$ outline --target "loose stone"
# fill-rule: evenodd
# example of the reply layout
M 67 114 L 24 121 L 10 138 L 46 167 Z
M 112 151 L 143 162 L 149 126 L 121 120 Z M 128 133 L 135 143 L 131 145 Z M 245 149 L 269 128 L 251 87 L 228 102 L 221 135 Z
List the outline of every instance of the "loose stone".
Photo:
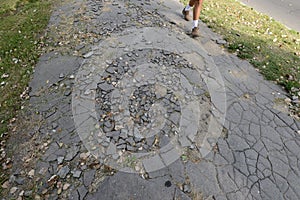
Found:
M 25 191 L 24 195 L 25 197 L 29 197 L 32 196 L 32 192 L 33 193 L 30 189 L 29 191 Z
M 67 190 L 70 186 L 70 184 L 69 183 L 65 183 L 63 186 L 63 191 Z
M 93 52 L 88 52 L 87 54 L 83 55 L 84 58 L 88 58 L 92 56 L 93 54 Z
M 57 158 L 58 164 L 58 165 L 62 164 L 64 159 L 64 157 L 59 157 Z
M 82 171 L 78 170 L 74 170 L 76 171 L 72 171 L 72 174 L 74 178 L 79 178 L 81 175 Z
M 66 166 L 62 167 L 58 172 L 57 175 L 61 178 L 65 178 L 67 174 L 68 174 L 70 170 L 68 166 Z
M 5 181 L 2 185 L 3 190 L 4 189 L 8 189 L 10 185 L 9 182 L 10 181 Z
M 10 190 L 10 194 L 14 194 L 18 189 L 17 187 L 12 187 Z
M 19 194 L 20 197 L 24 196 L 25 191 L 23 189 Z
M 183 190 L 185 193 L 190 193 L 191 191 L 191 187 L 189 185 L 185 184 L 184 183 Z
M 60 73 L 59 78 L 64 78 L 66 76 L 62 73 Z

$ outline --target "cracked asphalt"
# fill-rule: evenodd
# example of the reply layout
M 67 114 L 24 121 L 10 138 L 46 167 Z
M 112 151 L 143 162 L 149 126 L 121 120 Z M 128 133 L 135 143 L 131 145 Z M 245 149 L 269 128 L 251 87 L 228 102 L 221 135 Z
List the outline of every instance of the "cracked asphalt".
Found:
M 10 179 L 5 183 L 6 195 L 3 199 L 140 199 L 240 199 L 300 199 L 300 122 L 289 116 L 289 112 L 280 100 L 286 98 L 286 93 L 278 86 L 265 80 L 249 63 L 223 50 L 222 43 L 227 42 L 200 22 L 201 38 L 192 40 L 186 33 L 190 28 L 190 23 L 183 20 L 181 15 L 182 5 L 176 0 L 165 1 L 149 0 L 116 1 L 104 0 L 68 0 L 59 4 L 53 13 L 47 30 L 48 46 L 44 55 L 40 59 L 30 84 L 29 103 L 24 110 L 24 122 L 20 129 L 10 142 L 18 141 L 13 153 L 13 166 L 10 170 Z

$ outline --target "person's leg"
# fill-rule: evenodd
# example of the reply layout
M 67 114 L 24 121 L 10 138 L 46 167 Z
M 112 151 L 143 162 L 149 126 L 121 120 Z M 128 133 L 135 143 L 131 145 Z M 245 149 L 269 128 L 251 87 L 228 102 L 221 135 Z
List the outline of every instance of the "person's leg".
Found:
M 186 11 L 190 10 L 194 5 L 194 0 L 190 0 L 188 4 L 185 8 Z
M 191 0 L 189 4 L 189 5 L 194 7 L 193 10 L 193 20 L 198 20 L 200 16 L 200 13 L 202 8 L 203 0 Z
M 203 0 L 191 0 L 190 3 L 192 3 L 194 7 L 193 10 L 193 21 L 192 36 L 195 37 L 199 37 L 200 35 L 198 26 L 198 22 L 200 15 L 202 7 Z
M 195 0 L 190 0 L 188 4 L 190 7 L 193 7 L 195 3 Z
M 198 22 L 200 15 L 200 14 L 202 7 L 203 0 L 190 0 L 188 5 L 184 8 L 182 12 L 184 16 L 184 18 L 188 21 L 190 21 L 189 12 L 189 11 L 193 6 L 193 22 L 192 33 L 192 37 L 198 37 L 200 35 L 199 32 L 198 26 Z
M 195 0 L 190 0 L 188 5 L 191 7 L 193 7 L 195 3 Z
M 188 4 L 188 5 L 185 6 L 182 12 L 183 16 L 185 20 L 190 21 L 191 19 L 189 13 L 190 9 L 194 6 L 194 0 L 190 0 Z

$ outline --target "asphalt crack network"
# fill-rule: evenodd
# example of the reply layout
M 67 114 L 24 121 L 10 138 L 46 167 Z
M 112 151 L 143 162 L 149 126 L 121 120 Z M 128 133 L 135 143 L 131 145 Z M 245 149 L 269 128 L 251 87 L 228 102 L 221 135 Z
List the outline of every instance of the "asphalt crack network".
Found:
M 20 145 L 13 153 L 13 166 L 7 170 L 11 177 L 3 186 L 6 193 L 5 199 L 136 199 L 300 199 L 300 176 L 299 153 L 300 148 L 299 121 L 291 117 L 286 110 L 277 105 L 277 99 L 285 99 L 285 93 L 277 86 L 264 80 L 250 64 L 225 52 L 214 42 L 222 38 L 200 23 L 202 35 L 197 41 L 185 34 L 188 25 L 179 17 L 183 6 L 176 1 L 137 0 L 127 1 L 68 0 L 60 3 L 53 12 L 47 31 L 48 45 L 35 70 L 33 78 L 30 84 L 29 103 L 23 118 L 42 119 L 37 123 L 24 123 L 17 133 L 27 134 L 25 140 L 16 135 L 12 136 L 11 142 L 18 141 Z M 24 157 L 22 161 L 18 157 Z

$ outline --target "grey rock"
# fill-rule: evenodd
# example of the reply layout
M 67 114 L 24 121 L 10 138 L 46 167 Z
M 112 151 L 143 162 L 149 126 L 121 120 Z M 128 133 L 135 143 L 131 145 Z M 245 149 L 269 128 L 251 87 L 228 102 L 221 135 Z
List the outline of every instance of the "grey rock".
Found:
M 108 67 L 106 70 L 106 72 L 111 73 L 109 74 L 114 74 L 115 73 L 115 69 L 112 67 Z
M 81 44 L 83 45 L 79 45 L 75 47 L 75 51 L 76 49 L 77 51 L 85 47 L 85 45 Z
M 98 85 L 99 88 L 104 91 L 109 92 L 113 90 L 114 88 L 112 85 L 105 82 L 103 83 Z
M 55 129 L 58 127 L 58 124 L 54 122 L 53 124 L 52 122 L 52 128 Z
M 67 155 L 65 156 L 65 160 L 67 161 L 71 161 L 79 152 L 79 146 L 73 146 L 67 150 Z
M 188 147 L 192 145 L 192 144 L 189 139 L 185 136 L 183 136 L 179 138 L 180 145 L 183 147 Z
M 122 145 L 117 145 L 117 149 L 125 149 L 126 148 L 126 144 L 120 144 Z
M 112 155 L 116 153 L 116 145 L 111 142 L 110 142 L 108 147 L 107 150 L 106 154 L 108 155 Z
M 161 159 L 158 155 L 156 155 L 150 158 L 146 159 L 143 160 L 143 165 L 147 173 L 153 172 L 161 169 L 165 168 L 165 166 Z
M 68 173 L 70 172 L 70 168 L 67 166 L 62 167 L 58 172 L 57 175 L 61 178 L 65 178 Z
M 186 193 L 191 193 L 192 190 L 191 189 L 190 185 L 186 184 L 184 184 L 183 187 L 183 191 Z
M 170 117 L 168 118 L 172 123 L 177 125 L 179 123 L 180 117 L 180 113 L 176 112 L 172 112 L 174 113 L 171 113 Z
M 73 171 L 71 172 L 74 178 L 80 178 L 82 171 L 78 170 Z
M 70 89 L 68 89 L 64 92 L 64 96 L 70 96 L 72 92 Z
M 165 165 L 169 166 L 170 165 L 174 162 L 180 158 L 180 156 L 178 150 L 176 148 L 172 148 L 172 149 L 166 152 L 162 153 L 161 152 L 161 157 Z
M 95 52 L 90 51 L 92 52 L 89 52 L 83 55 L 84 58 L 88 58 L 92 56 L 94 53 Z
M 129 139 L 128 137 L 126 141 L 131 145 L 129 146 L 133 146 L 135 143 L 134 139 L 132 137 L 129 137 Z
M 120 157 L 119 154 L 115 153 L 117 154 L 113 154 L 112 157 L 115 161 L 116 160 Z
M 57 158 L 58 165 L 62 164 L 64 159 L 64 157 L 60 157 L 62 156 L 58 157 Z
M 17 178 L 16 176 L 12 175 L 11 175 L 9 179 L 10 184 L 11 183 L 14 183 Z
M 23 185 L 25 182 L 25 178 L 21 177 L 19 177 L 15 179 L 15 183 L 17 183 L 19 185 Z
M 215 200 L 215 197 L 213 195 L 211 195 L 209 196 L 204 200 Z
M 49 162 L 50 161 L 55 161 L 57 158 L 56 152 L 59 150 L 59 146 L 55 143 L 51 143 L 44 156 L 46 158 L 45 160 Z
M 94 179 L 95 174 L 96 170 L 92 169 L 93 170 L 89 170 L 85 172 L 84 171 L 83 178 L 83 182 L 86 187 L 90 186 Z
M 80 197 L 78 191 L 76 190 L 78 189 L 74 190 L 70 193 L 69 198 L 69 200 L 80 200 Z
M 119 139 L 118 144 L 116 145 L 126 144 L 126 141 L 122 139 Z
M 187 68 L 183 68 L 182 67 L 181 72 L 189 81 L 195 85 L 197 85 L 202 82 L 200 75 L 196 70 Z
M 227 41 L 222 39 L 217 39 L 216 42 L 217 44 L 224 45 L 228 42 Z
M 292 100 L 295 101 L 293 100 L 298 100 L 299 97 L 294 95 L 293 97 L 292 95 Z
M 231 149 L 236 150 L 242 150 L 250 148 L 248 147 L 250 146 L 246 143 L 248 142 L 246 141 L 242 138 L 236 135 L 231 135 L 233 136 L 229 136 L 228 139 L 228 143 Z
M 134 138 L 135 142 L 140 142 L 144 137 L 140 132 L 138 128 L 136 126 L 134 129 Z
M 193 89 L 193 94 L 197 96 L 199 96 L 204 94 L 207 92 L 205 90 L 197 87 Z
M 127 133 L 128 135 L 128 130 L 124 129 L 122 129 L 120 134 L 120 138 L 125 139 L 125 141 L 128 137 Z
M 25 191 L 24 194 L 25 197 L 31 197 L 33 192 L 32 190 L 27 190 L 29 191 Z
M 110 143 L 108 142 L 104 142 L 100 144 L 104 147 L 108 147 Z
M 81 186 L 77 189 L 80 199 L 80 200 L 84 200 L 86 195 L 87 195 L 88 191 L 85 186 L 81 185 L 83 186 Z
M 128 151 L 135 151 L 136 149 L 136 148 L 130 145 L 127 145 L 126 147 Z
M 162 148 L 166 145 L 169 144 L 170 140 L 171 139 L 167 136 L 164 135 L 160 137 L 159 145 L 161 149 Z
M 292 101 L 294 104 L 298 104 L 299 105 L 300 104 L 300 100 L 298 99 L 296 99 Z
M 152 146 L 155 140 L 155 137 L 147 137 L 146 140 L 147 145 Z
M 10 194 L 15 194 L 18 190 L 20 188 L 16 187 L 11 187 L 9 191 Z
M 118 140 L 118 139 L 120 135 L 120 131 L 114 131 L 110 132 L 107 132 L 106 135 L 108 137 L 112 137 L 115 141 Z M 111 124 L 110 125 L 111 127 Z

